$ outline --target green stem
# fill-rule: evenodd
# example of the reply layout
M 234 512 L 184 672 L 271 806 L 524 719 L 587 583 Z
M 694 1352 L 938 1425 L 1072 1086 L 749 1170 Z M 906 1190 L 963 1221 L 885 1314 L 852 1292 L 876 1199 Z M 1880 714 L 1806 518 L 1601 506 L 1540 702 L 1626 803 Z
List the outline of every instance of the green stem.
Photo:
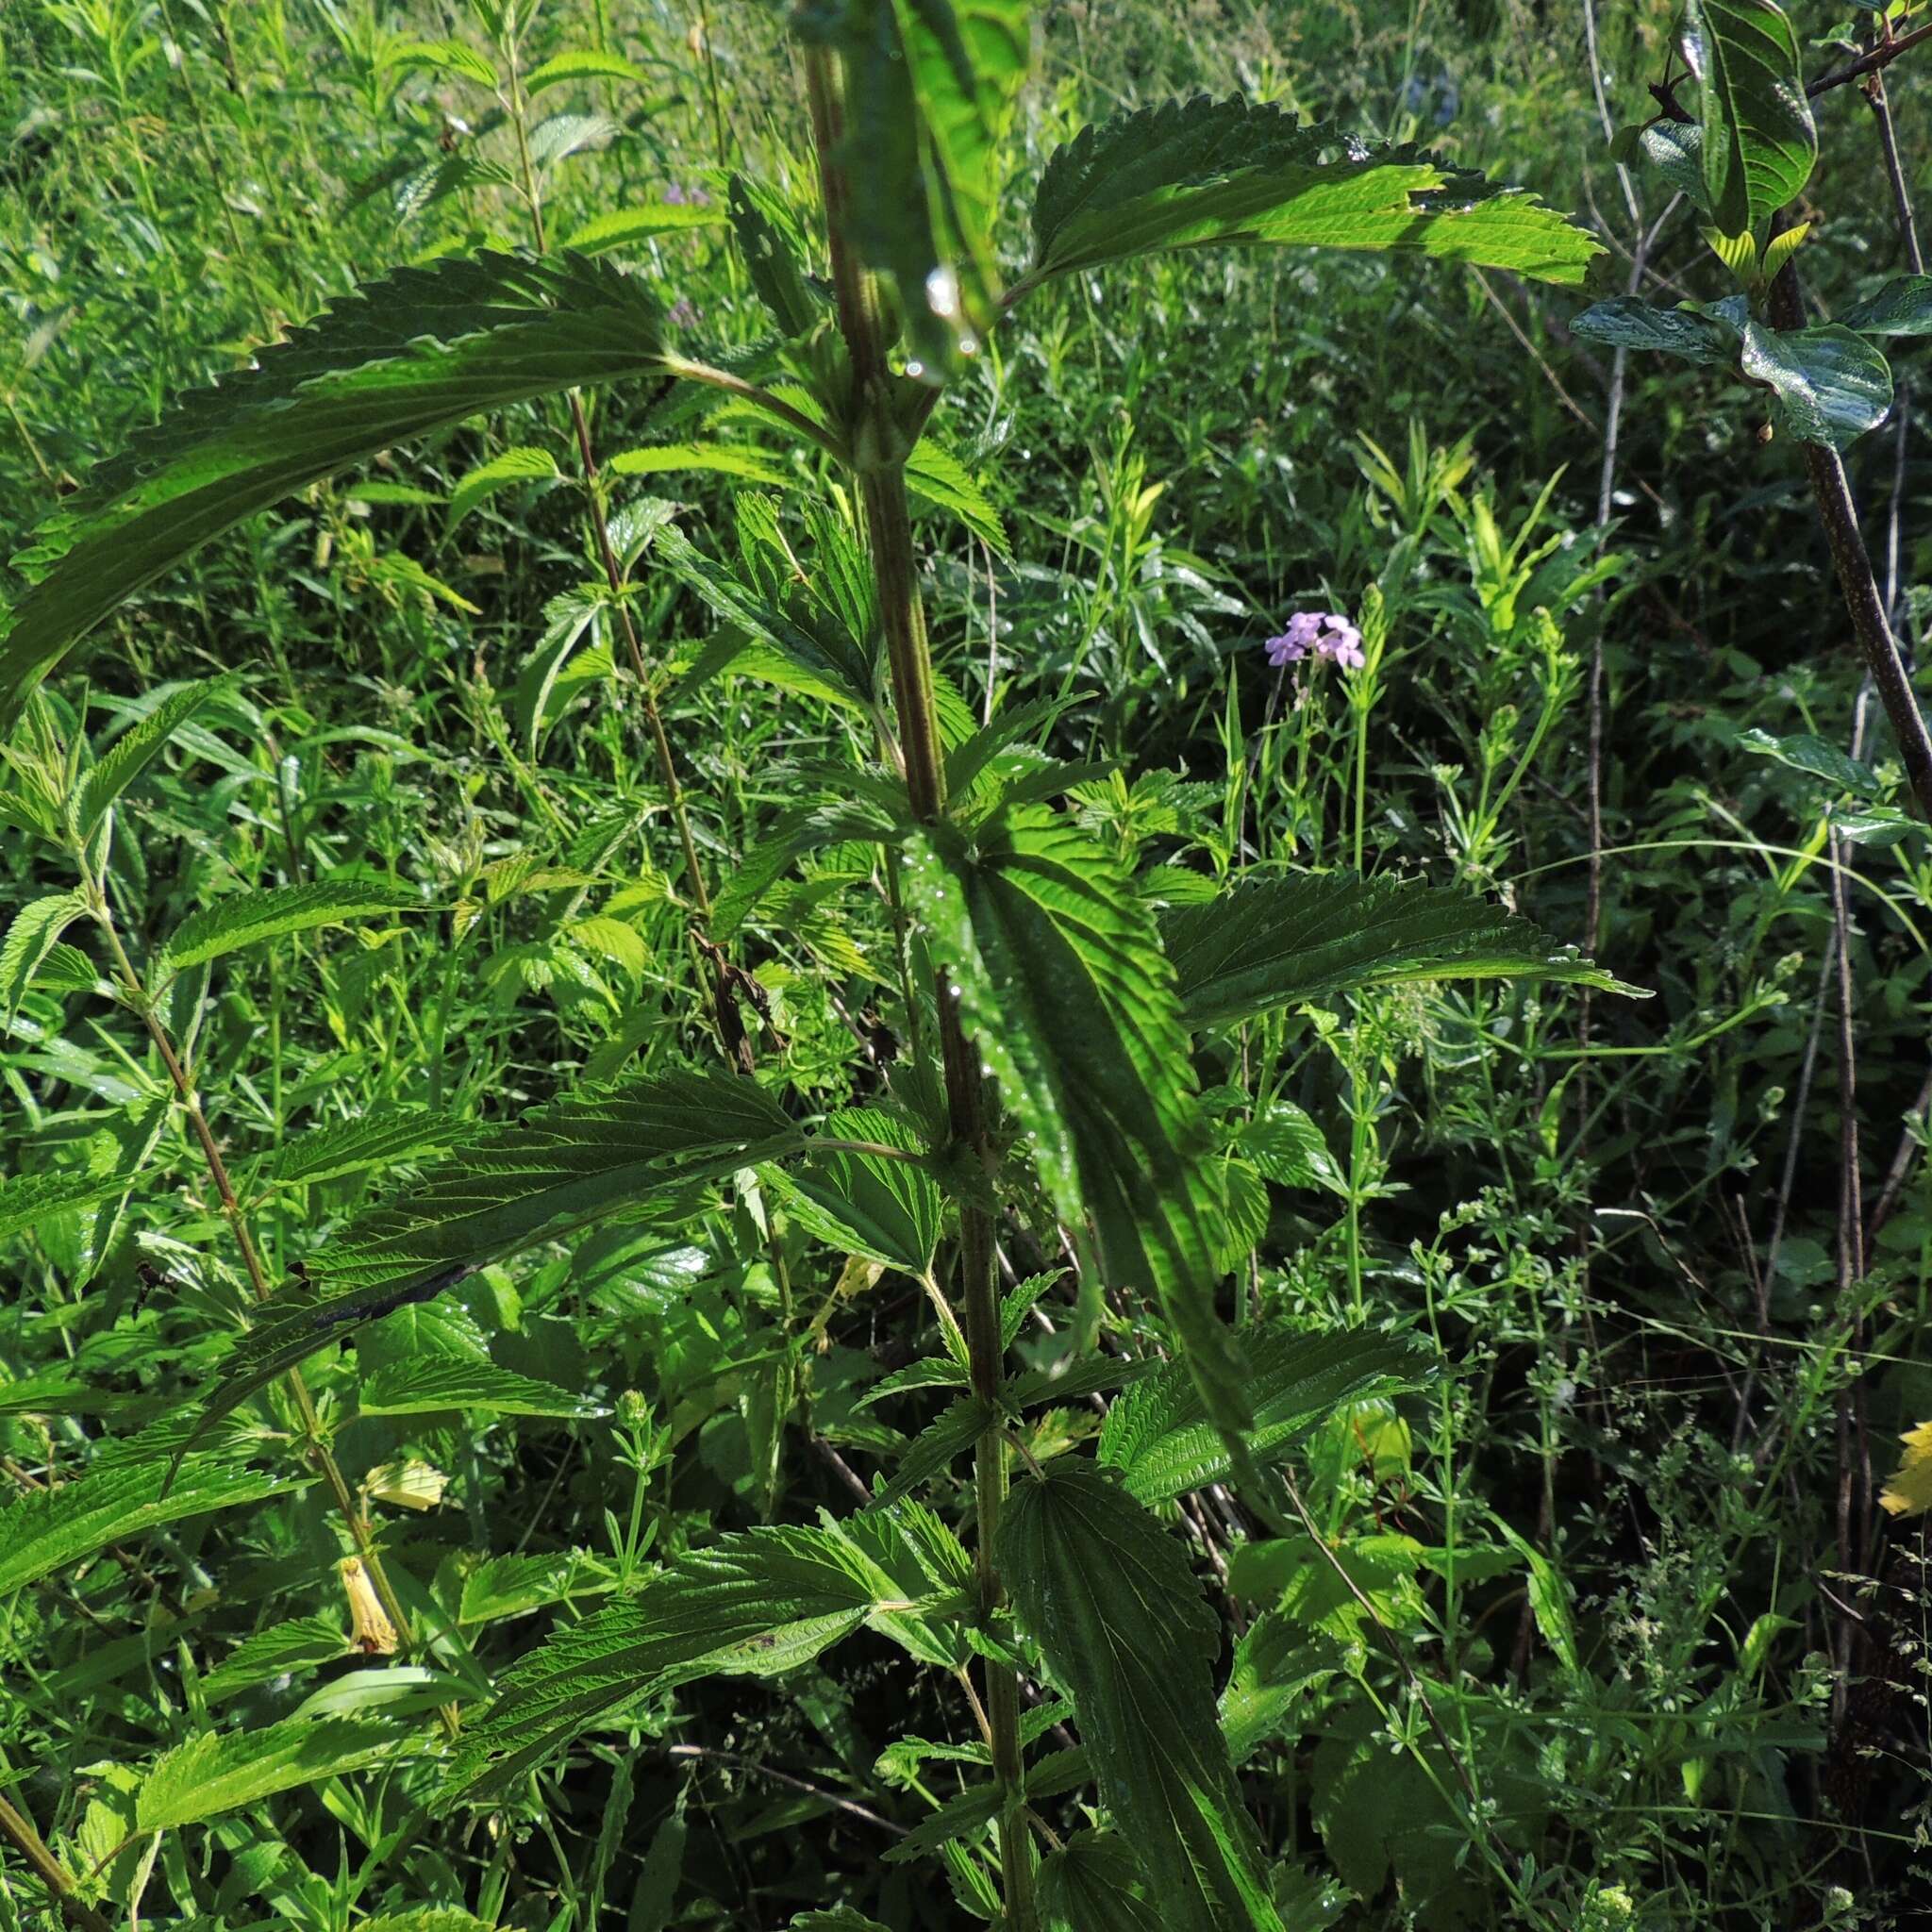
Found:
M 71 1924 L 85 1928 L 85 1932 L 113 1932 L 108 1921 L 75 1894 L 75 1881 L 40 1837 L 31 1823 L 0 1793 L 0 1836 L 7 1840 L 42 1880 L 53 1899 L 59 1916 Z
M 836 158 L 843 136 L 841 76 L 831 56 L 815 48 L 806 56 L 808 92 L 826 219 L 835 298 L 853 374 L 850 419 L 872 465 L 857 472 L 887 648 L 905 775 L 912 809 L 923 822 L 937 823 L 945 811 L 945 783 L 930 658 L 912 542 L 903 465 L 904 431 L 894 420 L 874 291 L 847 243 L 845 182 Z M 1037 1932 L 1031 1842 L 1024 1824 L 1017 1674 L 988 1658 L 985 1663 L 987 1729 L 994 1774 L 1008 1796 L 998 1827 L 1008 1932 Z M 1003 1366 L 992 1222 L 984 1208 L 963 1202 L 960 1210 L 960 1302 L 973 1391 L 985 1401 L 996 1398 Z M 958 995 L 941 968 L 934 991 L 952 1140 L 991 1168 L 992 1157 L 982 1103 L 983 1078 L 979 1054 L 961 1025 Z M 982 1616 L 991 1616 L 1001 1597 L 992 1552 L 1008 1480 L 1004 1433 L 993 1424 L 977 1440 L 974 1474 L 976 1574 Z

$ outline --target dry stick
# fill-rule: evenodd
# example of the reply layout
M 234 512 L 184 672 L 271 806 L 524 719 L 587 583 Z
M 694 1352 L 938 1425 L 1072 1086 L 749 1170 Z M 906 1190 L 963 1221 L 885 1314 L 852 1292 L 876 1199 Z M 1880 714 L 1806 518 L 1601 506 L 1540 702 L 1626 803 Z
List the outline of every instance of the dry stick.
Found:
M 847 242 L 847 188 L 838 156 L 844 136 L 840 71 L 828 54 L 813 48 L 805 56 L 808 89 L 824 208 L 837 312 L 853 372 L 852 415 L 876 451 L 857 477 L 877 584 L 908 796 L 916 817 L 937 823 L 945 806 L 944 772 L 937 731 L 932 673 L 911 539 L 899 427 L 895 421 L 874 291 Z M 1003 1361 L 992 1223 L 982 1208 L 961 1203 L 961 1291 L 973 1391 L 989 1402 L 996 1395 Z M 950 1128 L 956 1145 L 989 1162 L 979 1054 L 961 1027 L 958 994 L 941 969 L 935 989 Z M 991 1614 L 1000 1598 L 991 1550 L 1008 1484 L 1005 1441 L 995 1424 L 981 1433 L 975 1451 L 976 1578 L 982 1614 Z M 989 1658 L 984 1665 L 991 1768 L 1009 1799 L 1017 1800 L 1023 1784 L 1017 1674 Z M 1031 1842 L 1017 1803 L 1008 1802 L 998 1822 L 1003 1890 L 1009 1932 L 1036 1932 Z
M 59 1914 L 68 1923 L 90 1932 L 114 1932 L 110 1923 L 77 1895 L 75 1879 L 42 1840 L 29 1820 L 13 1806 L 4 1793 L 0 1793 L 0 1832 L 43 1882 Z

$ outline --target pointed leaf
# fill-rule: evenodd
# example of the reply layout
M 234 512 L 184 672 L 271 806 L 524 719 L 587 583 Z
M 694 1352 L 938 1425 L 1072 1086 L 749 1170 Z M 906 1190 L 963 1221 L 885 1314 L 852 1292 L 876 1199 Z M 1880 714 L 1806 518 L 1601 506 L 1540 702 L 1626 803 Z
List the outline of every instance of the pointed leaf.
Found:
M 1885 421 L 1894 398 L 1891 373 L 1885 357 L 1856 330 L 1836 324 L 1780 333 L 1750 318 L 1742 326 L 1740 366 L 1745 377 L 1769 385 L 1776 396 L 1775 412 L 1781 428 L 1797 439 L 1842 451 L 1857 438 Z
M 1804 189 L 1817 154 L 1817 134 L 1806 95 L 1798 35 L 1782 8 L 1771 0 L 1686 0 L 1681 44 L 1686 61 L 1700 83 L 1703 176 L 1708 208 L 1716 225 L 1728 236 L 1759 229 Z
M 1034 265 L 1026 283 L 1151 251 L 1245 242 L 1375 251 L 1401 249 L 1492 267 L 1556 283 L 1579 286 L 1600 244 L 1531 195 L 1505 190 L 1415 147 L 1368 144 L 1324 125 L 1304 125 L 1275 107 L 1200 96 L 1124 114 L 1084 131 L 1049 159 L 1034 206 Z
M 389 1762 L 415 1748 L 411 1738 L 386 1721 L 343 1717 L 320 1720 L 292 1719 L 257 1731 L 202 1734 L 162 1756 L 146 1774 L 136 1796 L 135 1828 L 142 1833 L 177 1829 L 255 1804 L 276 1793 Z
M 945 1470 L 976 1443 L 979 1438 L 997 1417 L 991 1405 L 971 1394 L 958 1397 L 916 1437 L 901 1458 L 891 1482 L 874 1495 L 867 1508 L 888 1508 Z
M 151 695 L 142 711 L 82 777 L 75 801 L 74 828 L 82 841 L 90 837 L 109 807 L 132 785 L 185 723 L 230 682 L 226 678 L 210 678 L 175 686 Z
M 1841 325 L 1862 333 L 1890 336 L 1921 336 L 1932 333 L 1932 275 L 1913 275 L 1895 278 L 1886 283 L 1874 295 L 1852 307 L 1837 319 Z
M 608 1407 L 572 1394 L 555 1385 L 459 1357 L 419 1358 L 386 1365 L 363 1379 L 357 1400 L 357 1412 L 366 1415 L 408 1415 L 453 1409 L 487 1408 L 508 1415 L 581 1419 L 608 1414 Z
M 266 941 L 295 933 L 406 912 L 432 910 L 412 890 L 373 882 L 310 883 L 245 891 L 229 895 L 181 922 L 163 948 L 163 959 L 176 972 Z
M 1418 1387 L 1432 1368 L 1427 1355 L 1402 1339 L 1370 1330 L 1303 1336 L 1284 1328 L 1246 1329 L 1236 1340 L 1254 1409 L 1254 1424 L 1245 1441 L 1257 1462 L 1287 1447 L 1345 1405 Z M 1211 1425 L 1195 1389 L 1176 1364 L 1167 1364 L 1152 1376 L 1134 1384 L 1110 1408 L 1097 1449 L 1099 1462 L 1117 1471 L 1127 1491 L 1143 1503 L 1159 1502 L 1227 1477 L 1232 1466 L 1220 1433 Z
M 1472 893 L 1345 873 L 1278 876 L 1242 881 L 1215 900 L 1170 908 L 1161 918 L 1162 937 L 1179 980 L 1188 1024 L 1196 1030 L 1339 991 L 1417 979 L 1508 978 L 1558 980 L 1641 996 L 1532 924 Z
M 1693 307 L 1662 308 L 1636 296 L 1622 296 L 1594 305 L 1569 322 L 1571 334 L 1612 347 L 1665 353 L 1705 366 L 1736 367 L 1738 349 L 1736 331 Z
M 1177 1541 L 1108 1476 L 1091 1464 L 1064 1456 L 1050 1465 L 1044 1479 L 1019 1483 L 1002 1513 L 995 1547 L 999 1574 L 1025 1628 L 1037 1639 L 1057 1683 L 1071 1693 L 1103 1797 L 1161 1907 L 1161 1923 L 1184 1932 L 1285 1931 L 1268 1900 L 1255 1843 L 1216 1715 L 1211 1674 L 1221 1632 Z
M 343 301 L 211 389 L 191 394 L 122 458 L 98 467 L 85 491 L 42 525 L 34 548 L 14 560 L 33 585 L 14 607 L 0 646 L 0 730 L 9 726 L 25 695 L 75 641 L 134 592 L 242 518 L 383 449 L 480 412 L 575 386 L 592 387 L 659 367 L 659 307 L 641 283 L 576 255 L 539 260 L 491 254 L 399 271 Z
M 548 450 L 519 445 L 506 450 L 467 473 L 456 485 L 449 497 L 448 525 L 453 526 L 482 502 L 500 490 L 519 482 L 534 480 L 556 480 L 560 475 L 555 457 Z
M 903 876 L 908 900 L 926 928 L 929 946 L 959 987 L 961 1019 L 1022 1126 L 1041 1181 L 1062 1218 L 1076 1224 L 1091 1215 L 1109 1282 L 1154 1291 L 1217 1423 L 1235 1427 L 1248 1413 L 1236 1365 L 1215 1308 L 1217 1234 L 1223 1205 L 1171 969 L 1162 956 L 1145 903 L 1111 855 L 1067 819 L 1032 806 L 1000 813 L 980 827 L 970 854 L 948 827 L 909 841 Z
M 8 925 L 4 941 L 0 941 L 0 1020 L 11 1020 L 35 975 L 69 925 L 87 914 L 86 904 L 77 892 L 71 891 L 41 897 L 23 906 Z

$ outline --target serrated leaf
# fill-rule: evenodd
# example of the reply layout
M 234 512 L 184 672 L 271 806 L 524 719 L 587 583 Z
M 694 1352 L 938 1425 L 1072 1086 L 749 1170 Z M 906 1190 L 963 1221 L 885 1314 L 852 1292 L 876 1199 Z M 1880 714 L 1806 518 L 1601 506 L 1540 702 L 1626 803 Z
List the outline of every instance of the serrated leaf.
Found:
M 522 78 L 525 92 L 533 95 L 553 85 L 575 80 L 603 79 L 640 83 L 649 78 L 646 70 L 619 54 L 589 49 L 567 51 L 548 58 Z
M 320 1666 L 351 1654 L 350 1637 L 337 1622 L 326 1616 L 319 1615 L 281 1622 L 246 1638 L 201 1677 L 202 1696 L 212 1705 L 278 1676 Z
M 1258 1108 L 1254 1119 L 1241 1126 L 1233 1143 L 1265 1178 L 1282 1186 L 1323 1190 L 1346 1196 L 1348 1183 L 1330 1152 L 1322 1130 L 1305 1109 L 1291 1102 L 1276 1099 Z
M 89 1137 L 84 1164 L 9 1175 L 0 1180 L 0 1240 L 8 1240 L 30 1228 L 47 1217 L 96 1205 L 128 1191 L 138 1174 L 166 1117 L 158 1102 L 151 1121 L 142 1122 L 138 1102 L 126 1109 L 124 1131 L 108 1130 Z
M 420 896 L 408 889 L 371 882 L 324 882 L 247 890 L 231 894 L 185 919 L 167 941 L 162 956 L 168 966 L 177 972 L 263 941 L 301 932 L 406 912 L 429 911 Z
M 1341 1665 L 1341 1647 L 1321 1634 L 1313 1634 L 1274 1607 L 1257 1617 L 1236 1644 L 1232 1667 L 1220 1702 L 1220 1721 L 1235 1765 L 1241 1765 L 1265 1740 L 1278 1733 L 1302 1699 L 1336 1676 Z
M 991 1404 L 970 1394 L 960 1396 L 922 1430 L 901 1457 L 891 1480 L 865 1506 L 875 1510 L 891 1507 L 947 1469 L 973 1446 L 997 1417 Z
M 0 649 L 0 729 L 9 727 L 27 693 L 70 646 L 130 595 L 244 517 L 370 455 L 469 416 L 567 388 L 594 386 L 659 368 L 660 308 L 640 281 L 568 252 L 539 261 L 499 253 L 400 270 L 337 305 L 213 387 L 189 395 L 121 458 L 97 467 L 85 490 L 41 527 L 34 547 L 14 560 L 33 585 L 15 606 Z
M 638 241 L 652 239 L 658 236 L 717 225 L 724 218 L 721 211 L 705 204 L 688 203 L 648 203 L 610 211 L 596 217 L 570 236 L 564 245 L 567 251 L 592 258 Z
M 548 450 L 519 445 L 506 450 L 465 474 L 450 493 L 448 522 L 452 527 L 481 503 L 501 489 L 525 480 L 557 480 L 561 475 L 554 456 Z
M 1699 82 L 1703 176 L 1707 206 L 1717 226 L 1728 236 L 1759 229 L 1804 189 L 1816 160 L 1817 136 L 1805 90 L 1798 36 L 1790 20 L 1774 0 L 1687 0 L 1680 42 L 1687 64 Z
M 1418 1387 L 1430 1369 L 1428 1358 L 1407 1341 L 1376 1332 L 1350 1331 L 1308 1336 L 1278 1327 L 1241 1331 L 1235 1343 L 1253 1405 L 1254 1422 L 1244 1440 L 1257 1462 L 1288 1446 L 1346 1404 Z M 1142 1503 L 1160 1502 L 1226 1477 L 1233 1468 L 1221 1435 L 1211 1424 L 1193 1386 L 1174 1363 L 1133 1386 L 1111 1407 L 1096 1450 L 1100 1463 L 1117 1471 L 1125 1489 Z
M 86 904 L 78 893 L 71 891 L 46 896 L 27 903 L 15 913 L 0 944 L 0 1018 L 11 1020 L 37 972 L 69 926 L 87 913 Z
M 874 680 L 872 667 L 847 637 L 832 635 L 830 627 L 813 632 L 767 602 L 728 569 L 699 553 L 678 530 L 666 525 L 653 539 L 653 555 L 741 636 L 721 640 L 720 660 L 704 668 L 706 675 L 743 661 L 747 641 L 764 644 L 792 673 L 791 687 L 848 708 L 864 711 L 870 708 Z M 703 681 L 696 668 L 685 679 L 687 687 Z
M 892 842 L 902 827 L 882 807 L 861 798 L 804 806 L 788 812 L 744 855 L 721 884 L 715 901 L 710 934 L 719 944 L 741 927 L 777 879 L 800 858 L 826 847 L 851 842 Z
M 927 438 L 915 446 L 905 466 L 905 482 L 911 494 L 957 516 L 966 528 L 997 555 L 1007 558 L 1010 551 L 1004 525 L 982 487 L 956 457 Z
M 387 1365 L 363 1379 L 357 1399 L 358 1412 L 367 1415 L 408 1415 L 452 1409 L 488 1408 L 508 1415 L 580 1419 L 608 1414 L 608 1407 L 572 1394 L 558 1387 L 487 1364 L 451 1357 L 422 1358 Z
M 454 38 L 436 41 L 410 41 L 392 45 L 387 51 L 388 61 L 396 66 L 426 69 L 449 74 L 494 90 L 500 83 L 495 68 L 481 53 Z
M 998 1572 L 1022 1623 L 1038 1641 L 1058 1684 L 1071 1693 L 1103 1797 L 1161 1907 L 1161 1923 L 1184 1932 L 1226 1932 L 1239 1925 L 1285 1932 L 1265 1892 L 1255 1840 L 1216 1718 L 1211 1669 L 1220 1648 L 1220 1628 L 1177 1542 L 1115 1483 L 1091 1464 L 1062 1456 L 1041 1479 L 1019 1483 L 1003 1510 L 995 1544 Z
M 426 1173 L 419 1185 L 352 1224 L 306 1259 L 306 1279 L 255 1309 L 256 1324 L 230 1353 L 196 1423 L 197 1436 L 281 1374 L 372 1321 L 437 1295 L 482 1264 L 516 1251 L 541 1236 L 558 1237 L 699 1180 L 737 1171 L 801 1144 L 803 1137 L 777 1103 L 749 1080 L 675 1074 L 566 1097 L 476 1136 Z
M 1034 205 L 1034 263 L 1025 284 L 1151 251 L 1232 243 L 1266 243 L 1376 251 L 1401 249 L 1511 272 L 1557 284 L 1579 286 L 1600 247 L 1592 237 L 1526 193 L 1506 190 L 1416 147 L 1368 144 L 1324 125 L 1304 125 L 1275 107 L 1201 95 L 1124 114 L 1087 129 L 1050 158 Z
M 824 304 L 814 293 L 800 266 L 802 247 L 789 210 L 761 186 L 740 173 L 731 175 L 726 206 L 737 242 L 756 291 L 783 337 L 793 338 L 808 332 L 825 312 Z
M 1911 275 L 1889 280 L 1874 295 L 1854 305 L 1837 319 L 1840 325 L 1865 334 L 1894 336 L 1921 336 L 1932 333 L 1932 275 Z
M 788 488 L 797 479 L 766 453 L 753 447 L 685 442 L 635 449 L 611 456 L 607 466 L 613 474 L 629 476 L 649 475 L 686 471 L 698 471 L 731 475 L 769 488 Z
M 135 1828 L 142 1833 L 175 1829 L 211 1819 L 277 1793 L 391 1761 L 414 1748 L 410 1738 L 389 1722 L 344 1717 L 317 1720 L 293 1719 L 256 1731 L 202 1734 L 162 1756 L 146 1774 L 135 1800 Z
M 74 829 L 83 841 L 92 835 L 108 808 L 134 783 L 181 726 L 231 681 L 219 676 L 163 689 L 144 702 L 144 708 L 81 778 L 75 804 Z
M 1472 893 L 1381 877 L 1365 881 L 1351 872 L 1245 880 L 1213 901 L 1170 908 L 1161 917 L 1162 939 L 1178 977 L 1187 1021 L 1196 1030 L 1339 991 L 1420 979 L 1551 979 L 1643 997 L 1531 924 Z
M 850 1539 L 830 1528 L 769 1525 L 677 1557 L 637 1592 L 550 1639 L 508 1672 L 495 1705 L 465 1727 L 466 1761 L 458 1767 L 449 1796 L 478 1802 L 508 1789 L 525 1772 L 607 1713 L 646 1692 L 713 1674 L 774 1674 L 805 1663 L 898 1597 L 890 1580 Z
M 546 169 L 576 153 L 602 148 L 624 131 L 618 123 L 601 114 L 560 113 L 547 117 L 529 130 L 528 145 L 531 158 L 538 169 Z
M 310 1185 L 377 1168 L 390 1168 L 442 1150 L 475 1130 L 425 1108 L 417 1107 L 354 1121 L 338 1122 L 299 1131 L 266 1163 L 265 1178 L 278 1186 Z
M 1108 1281 L 1154 1291 L 1218 1424 L 1239 1427 L 1249 1411 L 1215 1304 L 1217 1233 L 1223 1205 L 1172 974 L 1144 902 L 1114 857 L 1069 821 L 1038 806 L 1002 811 L 979 826 L 970 851 L 948 827 L 910 840 L 901 879 L 933 953 L 958 987 L 961 1021 L 1000 1086 L 1003 1102 L 1028 1133 L 1027 1151 L 1058 1214 L 1075 1225 L 1091 1216 Z
M 790 1171 L 774 1174 L 775 1191 L 791 1212 L 817 1237 L 847 1254 L 860 1255 L 920 1278 L 927 1273 L 940 1235 L 944 1203 L 937 1184 L 922 1167 L 888 1157 L 842 1152 L 817 1154 L 808 1146 L 808 1158 Z M 822 1131 L 826 1137 L 894 1147 L 915 1154 L 924 1152 L 917 1133 L 898 1116 L 877 1108 L 849 1108 L 828 1117 Z
M 143 1535 L 156 1526 L 305 1489 L 308 1479 L 281 1479 L 208 1457 L 185 1462 L 172 1487 L 162 1493 L 166 1472 L 158 1461 L 101 1469 L 64 1484 L 24 1495 L 0 1511 L 0 1599 L 109 1545 Z
M 1144 1895 L 1133 1856 L 1118 1832 L 1081 1831 L 1042 1858 L 1037 1876 L 1038 1906 L 1053 1932 L 1162 1932 L 1163 1920 Z

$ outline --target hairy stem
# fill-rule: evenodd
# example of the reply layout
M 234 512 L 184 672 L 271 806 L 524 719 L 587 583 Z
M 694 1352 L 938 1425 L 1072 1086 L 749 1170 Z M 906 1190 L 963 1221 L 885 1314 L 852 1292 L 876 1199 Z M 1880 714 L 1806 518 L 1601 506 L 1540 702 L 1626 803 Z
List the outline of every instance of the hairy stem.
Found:
M 831 58 L 815 49 L 807 57 L 809 100 L 824 203 L 837 308 L 852 369 L 851 427 L 855 445 L 868 454 L 856 477 L 873 560 L 909 800 L 918 818 L 932 824 L 945 811 L 945 784 L 930 658 L 914 557 L 903 466 L 905 430 L 895 422 L 874 290 L 846 242 L 845 186 L 837 158 L 842 129 L 841 78 Z M 984 1713 L 994 1774 L 1008 1795 L 999 1828 L 1007 1924 L 1011 1932 L 1036 1932 L 1031 1843 L 1019 1800 L 1023 1783 L 1017 1676 L 1009 1667 L 986 1660 Z M 973 1391 L 984 1400 L 996 1396 L 1003 1362 L 992 1224 L 986 1209 L 966 1202 L 960 1208 L 960 1301 Z M 955 1143 L 991 1164 L 979 1053 L 961 1028 L 958 995 L 941 967 L 935 991 L 950 1128 Z M 1000 1596 L 991 1551 L 1008 1488 L 1007 1450 L 996 1424 L 983 1432 L 976 1445 L 974 1476 L 976 1570 L 982 1614 L 991 1613 Z

